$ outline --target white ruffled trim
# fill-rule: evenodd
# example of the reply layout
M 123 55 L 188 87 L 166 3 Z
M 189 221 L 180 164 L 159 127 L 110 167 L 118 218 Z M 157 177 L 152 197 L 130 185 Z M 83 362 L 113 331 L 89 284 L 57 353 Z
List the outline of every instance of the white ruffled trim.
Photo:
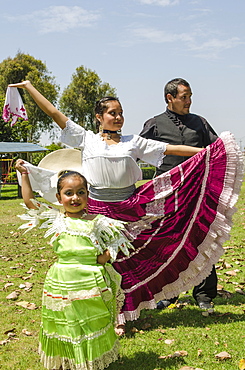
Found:
M 104 301 L 108 301 L 112 299 L 112 293 L 111 288 L 108 287 L 104 289 L 100 289 L 99 287 L 95 287 L 90 290 L 70 291 L 69 290 L 67 295 L 64 295 L 60 294 L 56 295 L 45 290 L 43 291 L 43 295 L 42 304 L 47 308 L 45 309 L 50 309 L 53 311 L 60 311 L 64 310 L 65 307 L 72 304 L 72 301 L 77 300 L 81 300 L 90 299 L 96 297 L 101 296 Z
M 154 309 L 157 307 L 156 302 L 160 299 L 153 299 L 150 301 L 144 301 L 140 302 L 139 306 L 133 311 L 124 311 L 119 314 L 117 318 L 118 322 L 119 325 L 127 323 L 125 322 L 127 321 L 133 321 L 138 319 L 142 310 L 145 309 Z
M 104 250 L 108 250 L 111 256 L 111 262 L 114 262 L 119 251 L 121 251 L 127 256 L 129 256 L 129 249 L 135 249 L 126 237 L 127 233 L 125 229 L 125 222 L 109 218 L 98 214 L 93 220 L 81 222 L 77 228 L 72 219 L 63 215 L 58 209 L 36 200 L 32 198 L 32 202 L 37 209 L 29 209 L 24 206 L 25 209 L 27 209 L 27 213 L 23 215 L 17 215 L 23 220 L 28 220 L 29 222 L 20 226 L 19 229 L 27 229 L 25 233 L 38 225 L 40 229 L 44 228 L 48 228 L 44 236 L 47 237 L 53 235 L 50 242 L 52 243 L 60 234 L 64 232 L 70 235 L 89 237 L 94 246 L 98 250 L 98 254 L 103 254 Z
M 64 335 L 62 336 L 55 332 L 51 334 L 45 331 L 43 331 L 43 336 L 47 337 L 45 338 L 53 339 L 55 338 L 61 341 L 75 345 L 79 344 L 85 341 L 92 340 L 101 336 L 102 335 L 103 335 L 108 331 L 111 326 L 112 328 L 112 323 L 109 323 L 107 326 L 100 330 L 96 332 L 90 333 L 89 335 L 85 335 L 85 334 L 76 338 L 74 338 L 67 336 Z
M 105 266 L 104 267 L 110 277 L 110 279 L 114 282 L 116 289 L 115 295 L 116 303 L 116 315 L 117 317 L 119 313 L 124 304 L 125 296 L 125 295 L 122 288 L 121 287 L 122 276 L 115 270 L 113 266 L 109 264 L 105 264 Z M 110 281 L 107 285 L 107 286 L 110 285 Z
M 57 356 L 56 357 L 46 356 L 45 352 L 41 351 L 41 344 L 39 347 L 39 353 L 41 357 L 41 361 L 46 369 L 59 369 L 61 366 L 63 370 L 102 370 L 108 367 L 111 363 L 116 361 L 118 358 L 118 354 L 120 345 L 119 340 L 116 340 L 114 345 L 112 349 L 104 354 L 100 357 L 92 361 L 85 361 L 87 363 L 75 364 L 75 360 Z
M 42 214 L 46 213 L 48 208 L 49 209 L 48 214 L 49 212 L 49 216 L 50 220 L 51 218 L 55 219 L 58 215 L 60 212 L 56 209 L 52 207 L 45 203 L 39 202 L 35 199 L 31 199 L 32 202 L 37 209 L 31 209 L 27 208 L 25 204 L 21 203 L 22 207 L 27 210 L 26 214 L 18 215 L 16 216 L 25 221 L 28 221 L 28 223 L 24 224 L 19 227 L 19 229 L 28 229 L 24 232 L 30 231 L 33 228 L 37 226 L 41 223 L 43 219 Z
M 111 257 L 111 262 L 114 262 L 119 251 L 122 251 L 124 255 L 129 256 L 129 249 L 134 249 L 133 245 L 127 239 L 122 232 L 125 230 L 125 222 L 113 219 L 103 216 L 97 216 L 95 220 L 93 232 L 91 235 L 91 239 L 94 244 L 97 243 L 105 250 L 108 249 Z

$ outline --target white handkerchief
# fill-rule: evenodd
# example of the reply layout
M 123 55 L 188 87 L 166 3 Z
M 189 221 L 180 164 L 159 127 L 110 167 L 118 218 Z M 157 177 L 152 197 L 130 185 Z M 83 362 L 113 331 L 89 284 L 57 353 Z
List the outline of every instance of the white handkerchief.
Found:
M 58 172 L 35 166 L 26 161 L 25 161 L 24 165 L 29 173 L 29 178 L 31 185 L 32 190 L 39 193 L 42 197 L 53 204 L 60 205 L 56 197 L 57 190 Z M 17 170 L 17 176 L 20 187 L 22 184 L 21 173 Z
M 16 87 L 8 87 L 7 89 L 4 107 L 2 117 L 5 122 L 9 122 L 11 118 L 11 114 L 12 115 L 12 119 L 11 126 L 13 126 L 16 122 L 19 117 L 25 120 L 28 120 L 27 114 L 21 97 Z

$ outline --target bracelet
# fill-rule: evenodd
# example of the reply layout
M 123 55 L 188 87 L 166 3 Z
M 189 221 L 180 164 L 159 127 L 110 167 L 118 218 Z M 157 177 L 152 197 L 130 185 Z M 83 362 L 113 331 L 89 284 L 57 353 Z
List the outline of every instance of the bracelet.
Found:
M 25 174 L 29 174 L 31 172 L 22 172 L 21 175 Z

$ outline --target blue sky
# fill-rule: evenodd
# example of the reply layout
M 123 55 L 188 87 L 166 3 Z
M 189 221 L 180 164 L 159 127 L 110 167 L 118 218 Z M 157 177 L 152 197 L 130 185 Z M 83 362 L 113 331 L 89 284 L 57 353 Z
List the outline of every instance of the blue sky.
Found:
M 144 122 L 149 118 L 165 110 L 165 104 L 163 100 L 163 87 L 166 82 L 175 77 L 183 77 L 190 82 L 193 93 L 193 102 L 191 111 L 204 116 L 219 134 L 227 130 L 233 132 L 240 146 L 245 147 L 245 116 L 243 109 L 245 102 L 244 96 L 245 76 L 245 1 L 241 0 L 226 1 L 222 0 L 133 0 L 112 1 L 90 0 L 49 1 L 16 0 L 9 2 L 1 0 L 0 29 L 2 37 L 2 47 L 0 53 L 0 61 L 16 55 L 18 50 L 43 61 L 60 86 L 62 91 L 70 82 L 75 69 L 82 65 L 96 72 L 103 82 L 107 82 L 116 89 L 124 109 L 125 121 L 123 133 L 139 133 Z

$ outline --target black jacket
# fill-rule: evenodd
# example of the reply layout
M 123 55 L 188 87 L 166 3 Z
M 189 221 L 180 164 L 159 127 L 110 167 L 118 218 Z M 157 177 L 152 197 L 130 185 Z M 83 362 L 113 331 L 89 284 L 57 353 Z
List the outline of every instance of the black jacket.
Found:
M 167 109 L 165 112 L 152 118 L 145 122 L 143 129 L 139 135 L 146 138 L 165 142 L 169 144 L 178 145 L 186 145 L 198 147 L 205 147 L 215 141 L 218 137 L 216 133 L 206 120 L 202 117 L 195 114 L 190 113 L 186 115 L 179 115 Z M 167 155 L 164 159 L 162 164 L 157 170 L 156 174 L 158 175 L 169 170 L 187 159 L 189 157 L 186 157 Z

